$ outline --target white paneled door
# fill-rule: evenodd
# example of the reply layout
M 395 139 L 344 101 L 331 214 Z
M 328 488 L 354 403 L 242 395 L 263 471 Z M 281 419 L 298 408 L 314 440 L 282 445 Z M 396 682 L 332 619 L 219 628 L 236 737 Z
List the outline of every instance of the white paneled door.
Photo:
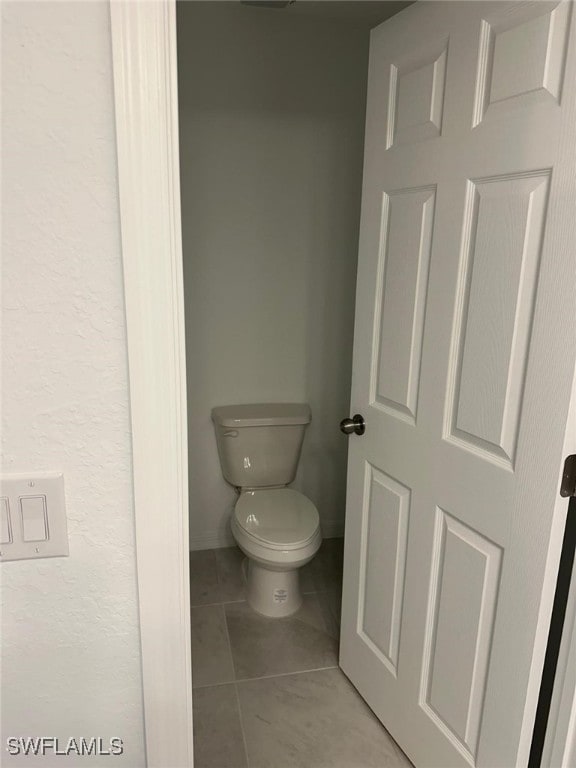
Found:
M 365 416 L 366 434 L 350 437 L 341 656 L 341 667 L 418 768 L 466 766 L 509 768 L 526 764 L 567 503 L 558 496 L 576 357 L 576 8 L 566 2 L 418 2 L 372 32 L 351 412 Z

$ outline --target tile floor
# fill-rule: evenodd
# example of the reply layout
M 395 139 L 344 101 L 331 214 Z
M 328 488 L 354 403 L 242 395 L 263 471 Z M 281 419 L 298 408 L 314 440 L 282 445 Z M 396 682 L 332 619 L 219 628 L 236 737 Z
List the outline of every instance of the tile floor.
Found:
M 191 579 L 192 653 L 194 710 L 195 768 L 410 768 L 411 764 L 385 730 L 338 667 L 338 649 L 342 562 L 342 539 L 327 539 L 315 559 L 301 570 L 304 604 L 296 615 L 282 619 L 268 619 L 253 612 L 247 604 L 241 567 L 243 554 L 236 548 L 192 552 L 190 556 Z

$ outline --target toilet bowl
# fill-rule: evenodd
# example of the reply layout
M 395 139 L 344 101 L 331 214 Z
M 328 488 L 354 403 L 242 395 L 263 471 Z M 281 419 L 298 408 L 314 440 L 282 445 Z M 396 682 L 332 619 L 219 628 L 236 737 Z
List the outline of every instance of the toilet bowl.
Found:
M 282 488 L 270 490 L 252 490 L 241 493 L 234 510 L 231 521 L 232 533 L 239 547 L 248 558 L 247 581 L 247 600 L 253 609 L 266 616 L 279 617 L 291 615 L 299 609 L 302 603 L 302 597 L 299 585 L 299 569 L 312 560 L 319 548 L 322 540 L 317 509 L 307 497 L 293 489 Z
M 320 547 L 321 537 L 318 512 L 313 502 L 303 494 L 287 486 L 294 480 L 306 428 L 312 419 L 308 404 L 275 403 L 216 407 L 212 411 L 220 460 L 224 478 L 240 493 L 231 518 L 231 529 L 236 542 L 247 558 L 247 601 L 254 610 L 268 617 L 284 617 L 296 612 L 303 603 L 299 584 L 299 569 L 312 559 Z

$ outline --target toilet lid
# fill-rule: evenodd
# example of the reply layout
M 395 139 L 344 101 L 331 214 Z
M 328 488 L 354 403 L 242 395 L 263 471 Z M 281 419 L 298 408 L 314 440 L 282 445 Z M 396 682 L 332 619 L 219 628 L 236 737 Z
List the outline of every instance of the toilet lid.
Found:
M 266 543 L 294 547 L 305 543 L 313 537 L 319 526 L 319 517 L 317 509 L 310 499 L 295 490 L 284 488 L 280 489 L 249 491 L 242 493 L 235 507 L 234 514 L 237 523 L 252 536 Z

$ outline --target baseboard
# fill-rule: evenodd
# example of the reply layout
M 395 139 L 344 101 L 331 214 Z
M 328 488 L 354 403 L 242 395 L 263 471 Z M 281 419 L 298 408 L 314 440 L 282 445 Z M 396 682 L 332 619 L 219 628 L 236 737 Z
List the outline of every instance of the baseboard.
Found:
M 344 536 L 344 521 L 338 520 L 321 520 L 321 526 L 322 534 L 323 538 L 340 538 Z
M 222 548 L 234 546 L 235 542 L 230 531 L 214 530 L 190 536 L 190 551 L 196 551 L 201 550 Z

